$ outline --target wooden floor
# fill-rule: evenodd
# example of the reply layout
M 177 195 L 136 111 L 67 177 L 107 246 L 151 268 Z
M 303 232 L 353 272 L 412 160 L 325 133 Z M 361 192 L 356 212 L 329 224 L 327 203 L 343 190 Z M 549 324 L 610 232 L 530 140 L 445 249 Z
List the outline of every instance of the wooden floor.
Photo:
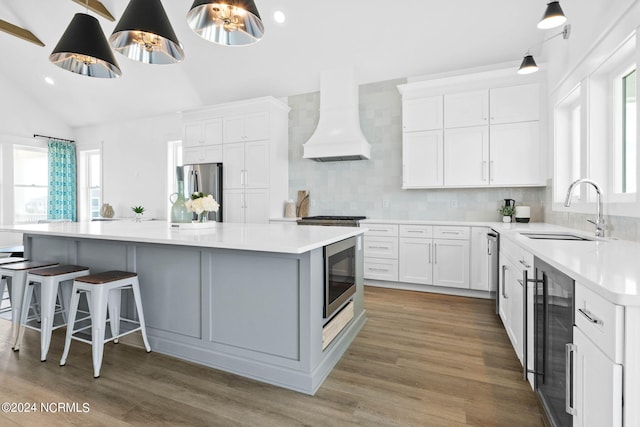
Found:
M 298 425 L 321 426 L 542 426 L 543 422 L 534 394 L 521 378 L 520 366 L 499 320 L 495 315 L 493 301 L 367 287 L 365 293 L 368 322 L 348 351 L 315 395 L 308 396 L 154 353 L 148 354 L 141 349 L 121 344 L 106 346 L 101 378 L 93 380 L 89 345 L 73 342 L 66 367 L 57 366 L 63 345 L 64 330 L 55 330 L 48 362 L 39 362 L 39 334 L 28 330 L 20 352 L 14 353 L 9 342 L 10 322 L 0 319 L 0 402 L 33 403 L 41 410 L 40 404 L 68 403 L 68 410 L 55 413 L 1 413 L 1 426 L 62 425 L 100 425 L 279 426 Z

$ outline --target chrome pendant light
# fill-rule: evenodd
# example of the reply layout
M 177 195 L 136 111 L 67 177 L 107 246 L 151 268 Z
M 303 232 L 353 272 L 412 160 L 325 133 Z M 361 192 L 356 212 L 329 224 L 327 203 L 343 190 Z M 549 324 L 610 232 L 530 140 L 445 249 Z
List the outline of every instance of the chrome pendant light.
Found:
M 534 73 L 538 71 L 538 67 L 532 55 L 528 51 L 527 54 L 524 58 L 517 73 L 523 75 L 530 74 Z
M 56 65 L 71 72 L 91 77 L 108 78 L 120 77 L 122 73 L 97 19 L 85 13 L 77 13 L 75 15 L 48 59 Z
M 204 39 L 219 44 L 230 46 L 250 45 L 259 41 L 263 37 L 264 31 L 263 24 L 256 6 L 253 0 L 195 0 L 187 15 L 187 21 L 190 28 Z
M 109 42 L 113 49 L 133 60 L 149 64 L 172 64 L 184 60 L 184 51 L 171 25 L 160 0 L 131 0 L 128 5 L 110 37 Z
M 542 18 L 536 26 L 540 29 L 549 29 L 558 27 L 564 24 L 567 19 L 560 5 L 558 0 L 554 0 L 547 4 L 546 10 Z

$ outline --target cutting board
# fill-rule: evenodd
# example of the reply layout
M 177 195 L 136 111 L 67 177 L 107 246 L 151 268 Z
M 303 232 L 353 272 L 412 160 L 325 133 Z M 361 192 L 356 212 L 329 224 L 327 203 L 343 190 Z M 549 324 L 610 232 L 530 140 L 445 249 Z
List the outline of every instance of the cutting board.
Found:
M 297 192 L 296 213 L 296 217 L 305 217 L 309 216 L 309 190 L 301 190 Z

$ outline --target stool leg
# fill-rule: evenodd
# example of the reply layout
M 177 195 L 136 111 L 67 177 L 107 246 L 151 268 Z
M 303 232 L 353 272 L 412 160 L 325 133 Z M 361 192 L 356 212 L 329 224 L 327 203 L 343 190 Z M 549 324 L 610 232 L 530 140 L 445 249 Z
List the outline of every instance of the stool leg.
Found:
M 150 345 L 149 345 L 146 333 L 146 327 L 144 319 L 143 311 L 139 286 L 139 282 L 137 277 L 133 279 L 132 287 L 133 293 L 140 325 L 141 329 L 141 332 L 146 351 L 149 352 L 151 351 Z
M 100 372 L 103 356 L 105 335 L 106 319 L 108 299 L 108 290 L 103 286 L 98 286 L 94 293 L 96 294 L 92 296 L 91 307 L 92 335 L 92 353 L 94 373 L 94 378 L 98 378 L 100 376 Z
M 69 352 L 71 341 L 72 336 L 74 331 L 75 323 L 76 316 L 78 307 L 80 294 L 74 284 L 73 288 L 71 298 L 69 305 L 69 320 L 67 324 L 65 343 L 63 354 L 60 361 L 60 366 L 64 366 Z
M 32 286 L 28 281 L 24 290 L 20 313 L 18 321 L 18 332 L 15 338 L 14 344 L 12 348 L 15 351 L 19 351 L 20 346 L 23 338 L 25 327 L 24 325 L 27 323 L 28 314 L 30 307 L 32 294 L 35 294 L 34 287 L 35 289 L 35 284 Z
M 55 313 L 55 304 L 59 286 L 55 278 L 47 278 L 42 280 L 41 285 L 41 326 L 40 330 L 41 340 L 41 361 L 45 362 L 50 344 Z
M 112 336 L 115 337 L 119 335 L 120 326 L 121 306 L 121 289 L 113 289 L 108 292 L 108 310 L 110 321 L 110 325 Z M 118 343 L 117 337 L 114 341 L 114 343 Z

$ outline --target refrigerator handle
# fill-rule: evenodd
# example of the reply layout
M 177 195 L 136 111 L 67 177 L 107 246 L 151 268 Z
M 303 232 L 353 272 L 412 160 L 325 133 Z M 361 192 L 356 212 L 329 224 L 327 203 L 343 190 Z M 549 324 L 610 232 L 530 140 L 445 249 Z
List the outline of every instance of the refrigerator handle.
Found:
M 194 177 L 194 192 L 199 192 L 200 190 L 199 179 L 197 171 L 193 171 Z

